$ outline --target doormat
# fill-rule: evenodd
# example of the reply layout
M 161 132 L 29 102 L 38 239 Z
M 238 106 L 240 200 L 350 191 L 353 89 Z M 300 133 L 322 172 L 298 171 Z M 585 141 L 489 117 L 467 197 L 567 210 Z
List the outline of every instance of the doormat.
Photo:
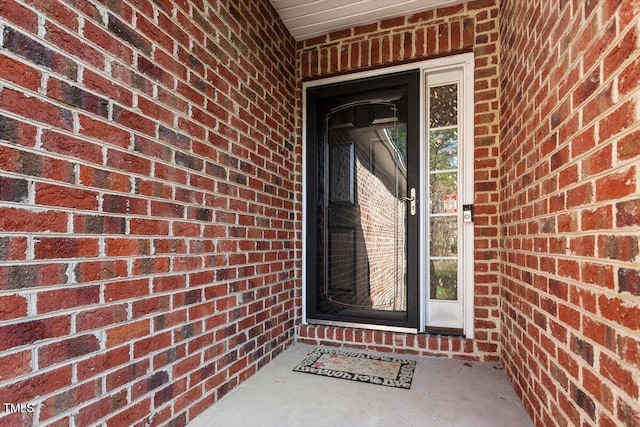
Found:
M 410 389 L 416 365 L 416 361 L 354 352 L 317 348 L 305 357 L 305 359 L 292 371 L 307 373 L 341 379 L 399 388 Z

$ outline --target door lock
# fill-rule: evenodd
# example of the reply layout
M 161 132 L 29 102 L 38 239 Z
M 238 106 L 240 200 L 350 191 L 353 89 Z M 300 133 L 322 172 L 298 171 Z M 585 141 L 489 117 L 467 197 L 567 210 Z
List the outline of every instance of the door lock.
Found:
M 410 202 L 410 214 L 415 217 L 416 211 L 416 192 L 415 188 L 411 188 L 410 193 L 410 197 L 401 197 L 399 200 L 403 202 Z

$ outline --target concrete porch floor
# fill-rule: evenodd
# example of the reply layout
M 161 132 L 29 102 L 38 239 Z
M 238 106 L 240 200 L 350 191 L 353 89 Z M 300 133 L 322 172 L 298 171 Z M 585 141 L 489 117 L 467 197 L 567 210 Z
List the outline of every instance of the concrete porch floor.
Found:
M 242 426 L 269 427 L 273 426 L 310 427 L 329 426 L 352 427 L 376 426 L 387 427 L 407 426 L 426 427 L 432 426 L 497 427 L 524 427 L 533 425 L 506 377 L 498 364 L 398 355 L 393 357 L 418 360 L 411 389 L 407 390 L 356 382 L 291 371 L 315 346 L 296 343 L 276 358 L 252 377 L 189 423 L 188 427 Z

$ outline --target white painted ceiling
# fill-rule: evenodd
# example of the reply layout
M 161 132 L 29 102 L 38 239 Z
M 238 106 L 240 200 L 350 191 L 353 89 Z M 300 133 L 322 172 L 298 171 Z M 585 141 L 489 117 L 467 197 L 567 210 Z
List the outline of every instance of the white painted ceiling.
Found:
M 381 20 L 414 13 L 421 11 L 462 3 L 462 0 L 270 0 L 286 26 L 297 41 L 304 40 L 338 30 L 366 24 Z

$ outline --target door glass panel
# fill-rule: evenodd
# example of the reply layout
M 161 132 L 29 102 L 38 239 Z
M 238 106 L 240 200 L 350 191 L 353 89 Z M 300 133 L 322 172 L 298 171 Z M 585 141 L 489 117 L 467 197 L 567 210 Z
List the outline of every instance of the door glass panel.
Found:
M 430 298 L 434 300 L 457 300 L 457 260 L 431 260 L 430 265 Z
M 441 217 L 432 217 L 430 222 L 431 228 L 430 250 L 432 258 L 447 257 L 452 258 L 456 258 L 458 253 L 457 246 L 457 217 L 453 216 L 443 216 Z
M 429 123 L 430 128 L 436 128 L 457 125 L 458 111 L 457 105 L 458 89 L 458 84 L 453 84 L 443 85 L 430 88 L 429 95 L 430 110 Z
M 447 172 L 445 173 L 435 173 L 431 174 L 430 191 L 431 191 L 430 208 L 431 213 L 444 213 L 455 214 L 457 211 L 457 194 L 458 176 L 457 172 Z
M 458 189 L 459 185 L 458 156 L 458 84 L 444 84 L 428 87 L 429 106 L 428 110 L 429 172 L 429 225 L 430 299 L 450 301 L 458 299 Z
M 337 103 L 324 118 L 324 141 L 319 148 L 319 169 L 320 181 L 318 199 L 318 268 L 319 272 L 318 301 L 318 313 L 341 315 L 364 310 L 380 312 L 403 312 L 407 310 L 407 237 L 407 203 L 402 199 L 407 193 L 407 127 L 401 116 L 406 116 L 406 89 L 388 90 L 369 93 L 357 99 L 350 98 Z
M 430 132 L 430 170 L 434 171 L 454 169 L 458 168 L 458 131 L 456 127 L 434 130 Z

